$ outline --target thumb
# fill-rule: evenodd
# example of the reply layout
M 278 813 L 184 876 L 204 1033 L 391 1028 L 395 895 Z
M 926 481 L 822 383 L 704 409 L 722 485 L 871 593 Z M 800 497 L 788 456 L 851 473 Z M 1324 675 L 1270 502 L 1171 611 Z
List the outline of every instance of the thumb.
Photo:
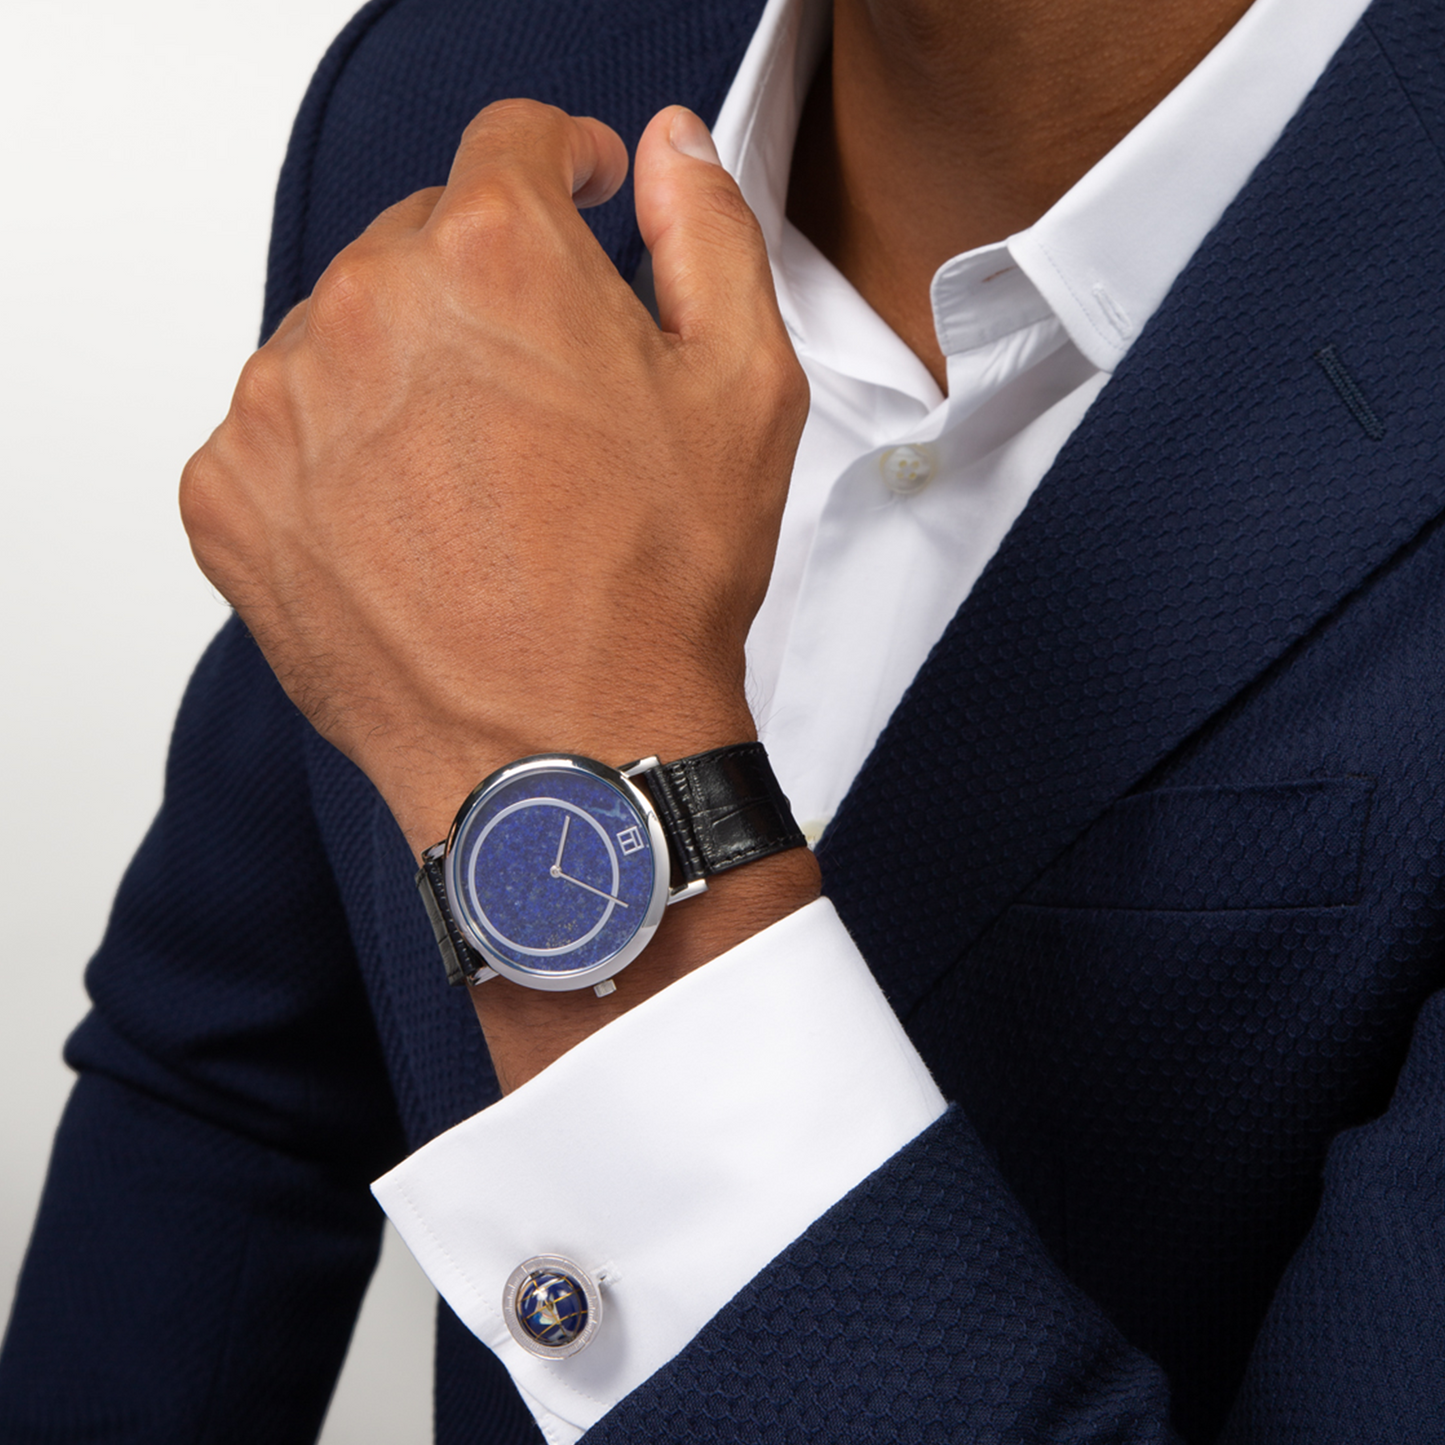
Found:
M 675 105 L 656 114 L 638 143 L 634 173 L 636 210 L 641 235 L 651 255 L 661 329 L 691 340 L 702 340 L 707 334 L 742 331 L 743 337 L 761 328 L 782 330 L 761 230 L 733 178 L 722 168 L 706 125 L 691 111 Z

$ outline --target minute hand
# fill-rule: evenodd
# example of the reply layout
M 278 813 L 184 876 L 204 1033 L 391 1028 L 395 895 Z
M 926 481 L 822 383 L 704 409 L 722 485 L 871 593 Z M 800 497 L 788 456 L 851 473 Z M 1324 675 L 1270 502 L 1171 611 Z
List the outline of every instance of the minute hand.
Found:
M 571 876 L 559 870 L 554 870 L 554 875 L 624 908 L 630 905 L 620 899 Z

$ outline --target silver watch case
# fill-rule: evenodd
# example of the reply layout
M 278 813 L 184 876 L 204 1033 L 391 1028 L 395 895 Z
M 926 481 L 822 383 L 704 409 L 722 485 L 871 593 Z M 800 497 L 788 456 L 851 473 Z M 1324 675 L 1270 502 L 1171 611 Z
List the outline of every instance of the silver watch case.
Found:
M 460 931 L 495 973 L 528 987 L 548 991 L 572 991 L 602 984 L 626 968 L 650 942 L 669 903 L 706 890 L 704 881 L 676 890 L 671 889 L 671 864 L 667 838 L 656 812 L 645 792 L 630 779 L 637 774 L 659 765 L 657 757 L 649 757 L 618 770 L 591 758 L 569 754 L 544 754 L 523 758 L 489 775 L 473 790 L 461 807 L 446 840 L 443 876 L 451 912 Z M 465 892 L 460 872 L 461 860 L 455 845 L 472 815 L 496 791 L 524 776 L 572 769 L 601 779 L 625 794 L 645 821 L 652 849 L 654 876 L 649 902 L 638 930 L 618 952 L 591 967 L 571 972 L 533 972 L 498 954 L 472 923 L 464 906 Z

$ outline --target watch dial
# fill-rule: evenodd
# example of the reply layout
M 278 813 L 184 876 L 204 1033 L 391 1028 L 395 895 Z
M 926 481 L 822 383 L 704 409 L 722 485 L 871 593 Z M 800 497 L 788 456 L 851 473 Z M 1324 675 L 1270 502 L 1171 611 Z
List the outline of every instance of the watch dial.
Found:
M 601 777 L 574 767 L 532 770 L 487 792 L 467 817 L 453 845 L 462 892 L 461 914 L 490 952 L 532 973 L 566 974 L 598 966 L 623 949 L 642 926 L 654 893 L 656 870 L 647 819 L 628 795 Z

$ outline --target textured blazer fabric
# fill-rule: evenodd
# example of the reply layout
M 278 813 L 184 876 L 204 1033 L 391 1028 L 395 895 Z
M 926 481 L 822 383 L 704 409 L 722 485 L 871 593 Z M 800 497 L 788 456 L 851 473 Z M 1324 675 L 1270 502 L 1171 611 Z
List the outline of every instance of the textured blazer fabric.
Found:
M 1437 0 L 1378 0 L 1208 240 L 1062 453 L 902 702 L 819 848 L 828 891 L 954 1107 L 755 1278 L 684 1351 L 589 1432 L 599 1442 L 1153 1441 L 1337 1442 L 1445 1440 L 1445 815 L 1445 161 L 1445 7 Z M 0 1365 L 0 1441 L 302 1441 L 314 1438 L 378 1244 L 368 1179 L 498 1094 L 467 1000 L 446 987 L 401 837 L 369 783 L 304 724 L 234 621 L 201 661 L 177 725 L 163 810 L 133 863 L 89 979 L 95 1008 L 68 1045 L 78 1071 Z M 380 209 L 443 178 L 462 127 L 487 100 L 523 93 L 608 119 L 631 144 L 656 108 L 680 99 L 713 119 L 758 17 L 757 1 L 377 0 L 337 40 L 303 105 L 279 190 L 267 301 L 268 330 Z M 540 1437 L 503 1371 L 443 1307 L 438 1326 L 436 1430 L 442 1445 L 519 1445 Z M 624 274 L 642 254 L 626 194 L 587 218 Z

